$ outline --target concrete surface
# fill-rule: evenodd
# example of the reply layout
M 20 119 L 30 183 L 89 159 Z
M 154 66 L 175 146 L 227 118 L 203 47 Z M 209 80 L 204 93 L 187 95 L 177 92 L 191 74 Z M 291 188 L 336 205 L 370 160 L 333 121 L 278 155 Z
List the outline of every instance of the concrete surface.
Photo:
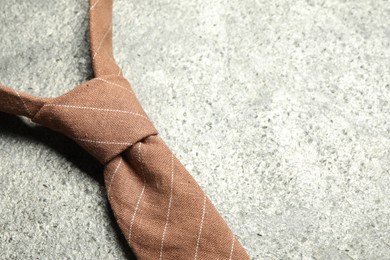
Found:
M 114 11 L 114 38 L 116 58 L 162 136 L 208 194 L 254 259 L 390 259 L 390 115 L 390 3 L 385 0 L 309 0 L 305 1 L 259 0 L 116 0 Z M 102 180 L 102 169 L 96 161 L 67 139 L 51 131 L 32 125 L 23 119 L 0 114 L 0 259 L 131 259 L 131 254 L 117 228 L 108 206 Z M 42 1 L 30 0 L 0 0 L 0 78 L 2 83 L 33 94 L 52 97 L 64 93 L 91 76 L 87 37 L 87 1 L 73 0 Z

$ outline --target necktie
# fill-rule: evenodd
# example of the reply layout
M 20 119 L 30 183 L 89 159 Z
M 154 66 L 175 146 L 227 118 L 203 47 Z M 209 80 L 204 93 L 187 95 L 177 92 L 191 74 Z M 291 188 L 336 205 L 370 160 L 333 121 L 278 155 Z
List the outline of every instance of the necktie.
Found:
M 0 111 L 27 117 L 35 122 L 60 132 L 72 139 L 105 165 L 104 177 L 108 198 L 118 224 L 128 243 L 139 259 L 249 259 L 248 255 L 205 194 L 184 167 L 176 158 L 159 136 L 157 131 L 143 110 L 128 82 L 123 76 L 113 57 L 112 48 L 112 0 L 90 0 L 90 44 L 92 61 L 95 78 L 82 84 L 65 94 L 56 98 L 47 98 L 35 97 L 4 86 L 0 86 Z

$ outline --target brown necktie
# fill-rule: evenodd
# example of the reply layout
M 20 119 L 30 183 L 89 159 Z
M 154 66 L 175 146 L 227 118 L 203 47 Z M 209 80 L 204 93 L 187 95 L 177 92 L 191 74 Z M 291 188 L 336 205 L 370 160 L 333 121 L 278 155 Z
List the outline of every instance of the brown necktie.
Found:
M 90 31 L 91 53 L 95 78 L 80 85 L 62 96 L 55 98 L 45 98 L 35 97 L 0 85 L 0 111 L 28 117 L 35 122 L 60 132 L 72 139 L 105 165 L 104 175 L 108 198 L 117 221 L 128 243 L 136 255 L 138 259 L 250 259 L 247 254 L 210 201 L 194 180 L 161 139 L 153 125 L 143 110 L 129 84 L 123 76 L 113 57 L 112 50 L 112 0 L 90 0 Z

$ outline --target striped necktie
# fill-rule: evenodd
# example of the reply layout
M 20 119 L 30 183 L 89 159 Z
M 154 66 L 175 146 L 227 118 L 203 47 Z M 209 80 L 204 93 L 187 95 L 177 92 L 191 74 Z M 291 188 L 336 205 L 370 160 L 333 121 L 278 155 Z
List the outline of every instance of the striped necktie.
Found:
M 62 133 L 72 139 L 101 162 L 105 167 L 104 176 L 108 199 L 113 210 L 117 222 L 129 245 L 139 259 L 249 259 L 248 255 L 208 198 L 184 167 L 177 159 L 159 136 L 157 131 L 142 108 L 128 82 L 123 76 L 113 57 L 112 44 L 112 0 L 90 0 L 90 17 L 89 21 L 91 53 L 94 74 L 94 78 L 76 87 L 67 93 L 55 98 L 40 98 L 0 85 L 0 111 L 30 118 L 32 121 Z

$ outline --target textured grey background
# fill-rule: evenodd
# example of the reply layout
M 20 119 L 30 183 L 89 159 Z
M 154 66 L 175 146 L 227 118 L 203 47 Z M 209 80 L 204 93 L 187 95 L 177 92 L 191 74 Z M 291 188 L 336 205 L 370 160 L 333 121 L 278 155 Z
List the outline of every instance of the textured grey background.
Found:
M 386 0 L 306 0 L 287 1 L 277 0 L 116 0 L 114 7 L 114 47 L 117 60 L 162 136 L 204 189 L 254 259 L 390 259 L 390 121 L 390 2 Z M 0 259 L 123 259 L 131 255 L 116 226 L 108 206 L 102 180 L 102 167 L 72 142 L 51 131 L 32 125 L 25 120 L 0 113 Z M 86 0 L 0 0 L 0 82 L 31 94 L 53 97 L 64 93 L 92 76 L 87 41 L 87 15 L 88 5 Z

